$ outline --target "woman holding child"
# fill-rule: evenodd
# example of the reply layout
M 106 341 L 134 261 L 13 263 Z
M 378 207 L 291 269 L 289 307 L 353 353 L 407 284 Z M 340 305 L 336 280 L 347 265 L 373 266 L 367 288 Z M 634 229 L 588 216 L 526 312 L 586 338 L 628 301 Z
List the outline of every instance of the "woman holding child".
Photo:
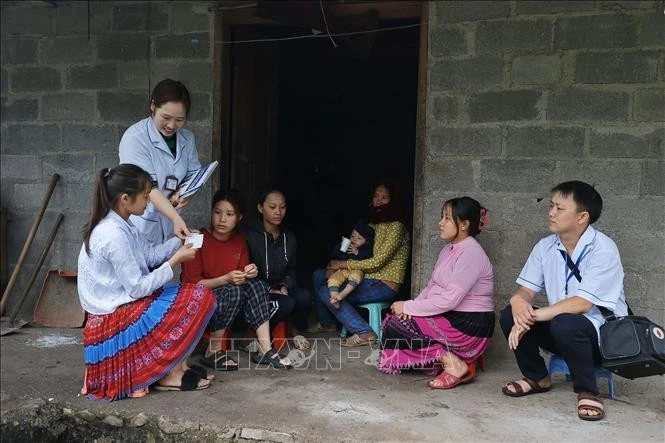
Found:
M 398 186 L 392 180 L 384 179 L 375 187 L 370 202 L 369 221 L 374 230 L 374 245 L 372 257 L 366 259 L 330 260 L 325 273 L 329 275 L 340 269 L 359 270 L 364 272 L 364 278 L 346 298 L 332 297 L 320 270 L 315 272 L 314 281 L 318 291 L 318 299 L 339 322 L 343 324 L 352 335 L 342 342 L 342 346 L 361 346 L 374 343 L 377 339 L 375 332 L 356 310 L 353 305 L 375 302 L 386 302 L 395 300 L 405 275 L 410 249 L 409 235 L 406 226 L 406 218 L 402 208 Z
M 246 323 L 256 331 L 259 345 L 257 354 L 252 354 L 252 359 L 255 363 L 268 365 L 286 370 L 291 367 L 290 361 L 279 355 L 271 345 L 269 319 L 268 284 L 258 277 L 258 268 L 254 263 L 250 263 L 248 247 L 244 237 L 235 231 L 242 217 L 241 198 L 236 190 L 220 190 L 214 195 L 212 204 L 210 229 L 202 228 L 201 232 L 204 237 L 202 247 L 194 260 L 183 265 L 182 281 L 200 284 L 213 290 L 217 303 L 217 309 L 211 319 L 208 327 L 211 331 L 209 345 L 200 363 L 217 370 L 227 371 L 239 369 L 237 363 L 221 351 L 221 339 L 242 310 Z
M 136 165 L 122 164 L 111 169 L 107 168 L 100 171 L 96 182 L 91 213 L 84 230 L 84 242 L 78 258 L 78 291 L 81 305 L 88 314 L 83 332 L 86 375 L 82 393 L 92 399 L 116 400 L 126 397 L 142 397 L 148 393 L 148 387 L 155 382 L 155 389 L 183 391 L 205 389 L 211 384 L 205 370 L 200 367 L 188 367 L 186 359 L 202 336 L 205 326 L 215 309 L 215 300 L 210 290 L 193 284 L 163 286 L 172 279 L 177 265 L 194 258 L 196 251 L 175 237 L 160 245 L 151 244 L 128 219 L 143 214 L 150 199 L 151 176 Z
M 438 224 L 441 238 L 448 242 L 441 251 L 433 272 L 428 284 L 414 300 L 394 302 L 391 307 L 393 315 L 388 315 L 382 325 L 382 349 L 378 369 L 386 373 L 397 374 L 403 369 L 411 367 L 421 368 L 433 364 L 437 372 L 443 367 L 444 371 L 427 383 L 431 389 L 450 389 L 458 385 L 472 381 L 476 375 L 476 360 L 483 354 L 490 342 L 495 322 L 493 296 L 493 268 L 482 247 L 475 238 L 486 223 L 486 210 L 475 200 L 469 197 L 460 197 L 446 201 L 443 206 L 441 219 Z

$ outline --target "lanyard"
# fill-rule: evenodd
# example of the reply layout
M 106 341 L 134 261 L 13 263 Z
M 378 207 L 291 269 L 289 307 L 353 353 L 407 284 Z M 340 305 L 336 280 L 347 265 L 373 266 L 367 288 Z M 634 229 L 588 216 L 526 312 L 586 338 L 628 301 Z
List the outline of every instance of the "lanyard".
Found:
M 568 282 L 574 274 L 578 279 L 581 283 L 581 276 L 579 276 L 579 265 L 586 254 L 587 249 L 589 245 L 587 243 L 584 247 L 577 260 L 572 267 L 568 264 L 573 262 L 568 255 L 566 251 L 560 251 L 564 259 L 564 263 L 565 289 L 565 295 L 568 295 Z

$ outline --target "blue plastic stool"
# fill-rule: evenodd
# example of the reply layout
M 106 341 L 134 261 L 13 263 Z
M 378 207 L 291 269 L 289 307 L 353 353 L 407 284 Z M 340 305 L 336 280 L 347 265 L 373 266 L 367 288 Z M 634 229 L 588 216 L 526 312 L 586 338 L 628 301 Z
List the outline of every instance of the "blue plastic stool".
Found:
M 559 372 L 565 375 L 566 381 L 570 381 L 572 380 L 569 369 L 567 364 L 561 356 L 553 354 L 550 359 L 549 364 L 548 372 L 550 376 L 554 373 Z M 614 381 L 613 374 L 605 368 L 599 367 L 595 367 L 595 373 L 596 379 L 603 378 L 607 380 L 610 399 L 615 399 Z
M 374 302 L 372 303 L 368 303 L 355 306 L 353 307 L 367 309 L 369 312 L 369 322 L 370 326 L 377 336 L 380 343 L 382 336 L 381 326 L 382 316 L 382 311 L 389 308 L 390 304 L 389 302 Z M 343 326 L 339 336 L 346 337 L 347 335 L 347 330 L 345 326 Z

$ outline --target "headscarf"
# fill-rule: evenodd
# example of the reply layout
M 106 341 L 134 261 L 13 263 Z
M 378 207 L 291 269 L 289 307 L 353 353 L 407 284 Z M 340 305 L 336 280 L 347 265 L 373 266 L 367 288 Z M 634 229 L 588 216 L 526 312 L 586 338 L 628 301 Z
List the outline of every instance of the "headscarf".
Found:
M 385 205 L 375 207 L 370 203 L 368 219 L 370 223 L 385 223 L 397 221 L 401 222 L 408 230 L 407 218 L 402 205 L 402 197 L 399 185 L 393 179 L 385 178 L 378 181 L 376 185 L 373 188 L 373 193 L 380 186 L 384 186 L 388 191 L 390 198 L 390 202 Z

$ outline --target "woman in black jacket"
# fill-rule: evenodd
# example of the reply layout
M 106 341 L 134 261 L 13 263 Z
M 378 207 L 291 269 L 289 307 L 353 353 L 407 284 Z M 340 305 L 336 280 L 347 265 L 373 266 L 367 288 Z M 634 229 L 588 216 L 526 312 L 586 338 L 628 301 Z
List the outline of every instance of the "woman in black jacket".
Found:
M 295 236 L 292 231 L 281 225 L 286 213 L 286 200 L 284 194 L 275 187 L 261 193 L 258 200 L 257 209 L 261 216 L 260 221 L 248 221 L 244 223 L 243 232 L 249 247 L 250 261 L 256 264 L 259 270 L 259 276 L 268 282 L 270 289 L 270 302 L 278 308 L 270 320 L 271 328 L 281 321 L 291 316 L 294 336 L 294 344 L 299 349 L 307 349 L 310 344 L 300 333 L 307 329 L 307 323 L 312 303 L 312 296 L 306 289 L 298 286 L 296 280 L 296 256 L 297 244 Z

